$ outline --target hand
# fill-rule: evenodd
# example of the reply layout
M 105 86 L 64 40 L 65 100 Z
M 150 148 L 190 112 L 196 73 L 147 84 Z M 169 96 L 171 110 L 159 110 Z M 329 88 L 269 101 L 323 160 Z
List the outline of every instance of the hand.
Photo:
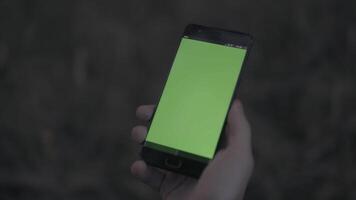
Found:
M 251 147 L 251 133 L 249 124 L 245 116 L 241 102 L 235 100 L 229 112 L 227 125 L 225 131 L 227 142 L 226 147 L 218 151 L 213 160 L 207 166 L 198 180 L 193 178 L 149 166 L 142 160 L 136 161 L 132 164 L 131 169 L 132 174 L 145 183 L 158 191 L 163 199 L 168 200 L 182 200 L 189 199 L 193 200 L 200 199 L 206 200 L 211 199 L 217 200 L 221 199 L 226 200 L 239 200 L 243 199 L 245 191 L 253 169 L 254 162 Z M 139 119 L 147 121 L 151 118 L 154 108 L 152 104 L 138 107 L 136 114 Z M 139 143 L 143 142 L 147 133 L 147 128 L 144 126 L 137 126 L 132 129 L 132 136 L 133 140 Z

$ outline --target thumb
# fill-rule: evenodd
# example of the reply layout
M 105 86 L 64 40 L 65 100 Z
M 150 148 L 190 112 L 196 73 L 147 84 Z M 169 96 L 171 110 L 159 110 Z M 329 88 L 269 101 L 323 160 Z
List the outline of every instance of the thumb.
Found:
M 244 154 L 248 154 L 252 153 L 251 144 L 251 129 L 248 121 L 245 115 L 242 103 L 238 100 L 235 100 L 232 105 L 229 113 L 226 133 L 227 137 L 227 150 Z
M 242 199 L 254 166 L 254 162 L 251 149 L 251 133 L 249 124 L 245 116 L 241 102 L 235 100 L 231 106 L 228 117 L 225 131 L 227 142 L 227 146 L 221 151 L 217 153 L 213 160 L 204 171 L 196 187 L 194 195 L 198 195 L 193 199 Z

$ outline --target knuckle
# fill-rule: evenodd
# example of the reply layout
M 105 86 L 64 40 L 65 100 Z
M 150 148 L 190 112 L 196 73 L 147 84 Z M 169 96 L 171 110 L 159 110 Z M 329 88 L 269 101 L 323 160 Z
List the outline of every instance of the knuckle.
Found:
M 140 125 L 133 127 L 133 130 L 131 130 L 135 133 L 137 133 L 144 132 L 146 129 L 146 127 L 141 125 Z
M 137 117 L 139 116 L 141 108 L 141 106 L 138 106 L 136 109 L 135 113 Z

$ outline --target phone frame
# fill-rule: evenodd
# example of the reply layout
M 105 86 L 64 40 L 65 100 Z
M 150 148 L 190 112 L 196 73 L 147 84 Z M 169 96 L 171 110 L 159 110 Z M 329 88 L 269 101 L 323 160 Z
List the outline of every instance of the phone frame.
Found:
M 253 39 L 251 35 L 236 31 L 225 30 L 225 29 L 209 27 L 195 24 L 188 24 L 186 27 L 181 38 L 186 38 L 224 45 L 239 48 L 245 48 L 247 51 L 241 68 L 240 73 L 235 85 L 233 95 L 229 104 L 229 111 L 233 101 L 237 95 L 237 89 L 241 81 L 241 76 L 244 70 L 246 62 L 248 58 L 250 50 L 252 46 Z M 198 159 L 187 156 L 182 156 L 190 153 L 175 150 L 176 153 L 170 153 L 158 150 L 149 146 L 145 140 L 140 154 L 143 160 L 149 165 L 160 168 L 178 173 L 196 178 L 198 178 L 210 160 Z M 226 126 L 228 113 L 225 115 L 224 126 L 220 134 L 218 144 L 215 150 L 215 153 L 224 146 L 224 130 Z M 147 131 L 149 128 L 152 120 L 150 120 Z M 151 119 L 153 119 L 155 111 L 154 112 Z M 169 74 L 168 74 L 166 82 L 167 82 Z

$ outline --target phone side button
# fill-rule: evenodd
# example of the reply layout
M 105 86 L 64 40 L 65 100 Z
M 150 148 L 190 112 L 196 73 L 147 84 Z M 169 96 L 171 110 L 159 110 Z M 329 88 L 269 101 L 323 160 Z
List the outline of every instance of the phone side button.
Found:
M 182 164 L 182 161 L 178 159 L 172 159 L 166 158 L 165 161 L 165 165 L 170 168 L 174 169 L 178 169 L 181 168 Z

